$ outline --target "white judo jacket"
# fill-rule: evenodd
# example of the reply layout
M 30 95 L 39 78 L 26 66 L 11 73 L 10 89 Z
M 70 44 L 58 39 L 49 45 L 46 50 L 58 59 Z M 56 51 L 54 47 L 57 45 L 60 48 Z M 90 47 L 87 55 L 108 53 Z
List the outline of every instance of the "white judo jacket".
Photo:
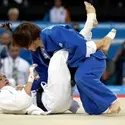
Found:
M 45 112 L 38 107 L 32 103 L 32 97 L 27 94 L 24 89 L 22 91 L 18 91 L 14 88 L 10 86 L 6 86 L 1 89 L 0 90 L 0 113 L 15 114 L 28 114 L 35 115 L 46 114 Z

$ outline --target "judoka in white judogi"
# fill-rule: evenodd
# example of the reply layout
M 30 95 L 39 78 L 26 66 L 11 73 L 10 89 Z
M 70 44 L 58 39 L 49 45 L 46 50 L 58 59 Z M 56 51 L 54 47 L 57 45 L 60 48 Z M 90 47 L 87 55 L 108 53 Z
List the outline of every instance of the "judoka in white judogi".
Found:
M 76 112 L 79 107 L 79 106 L 73 99 L 71 84 L 71 78 L 67 64 L 68 52 L 64 50 L 60 50 L 54 54 L 50 61 L 48 72 L 48 84 L 42 88 L 44 88 L 44 90 L 41 100 L 47 110 L 47 112 L 44 112 L 43 110 L 36 106 L 35 94 L 34 93 L 32 97 L 26 93 L 25 89 L 23 89 L 20 91 L 18 91 L 14 88 L 10 86 L 6 85 L 0 89 L 0 112 L 3 113 L 7 113 L 32 114 L 41 114 L 58 113 L 62 113 L 71 108 L 72 113 L 73 112 Z M 86 39 L 90 39 L 92 37 L 87 33 L 86 35 L 86 30 L 88 33 L 88 30 L 83 29 L 80 33 L 85 36 Z M 91 48 L 88 41 L 88 47 L 90 47 L 90 52 L 89 50 L 88 55 L 95 52 L 96 51 L 96 47 L 94 51 Z M 91 18 L 92 20 L 94 19 L 92 18 Z M 95 14 L 94 17 L 95 19 Z M 58 71 L 58 75 L 57 73 Z
M 14 88 L 9 85 L 9 81 L 7 80 L 6 76 L 1 73 L 0 74 L 0 113 L 17 114 L 17 113 L 20 114 L 34 114 L 38 115 L 43 113 L 43 111 L 32 103 L 32 98 L 30 94 L 33 80 L 34 80 L 34 76 L 31 74 L 33 74 L 33 70 L 35 67 L 34 65 L 30 67 L 31 71 L 30 70 L 28 81 L 26 85 L 22 90 L 18 91 Z

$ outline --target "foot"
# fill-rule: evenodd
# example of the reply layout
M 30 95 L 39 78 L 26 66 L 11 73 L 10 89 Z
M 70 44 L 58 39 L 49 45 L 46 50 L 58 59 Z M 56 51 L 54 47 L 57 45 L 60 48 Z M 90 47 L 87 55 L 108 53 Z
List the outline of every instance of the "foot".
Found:
M 77 101 L 73 100 L 72 104 L 69 110 L 73 113 L 75 114 L 78 110 L 80 107 L 79 103 Z
M 96 10 L 93 5 L 85 1 L 84 3 L 85 5 L 86 11 L 88 16 L 91 14 L 93 14 L 93 27 L 94 27 L 99 24 L 98 23 L 98 22 L 96 18 Z
M 103 41 L 101 49 L 105 52 L 107 52 L 111 44 L 114 39 L 116 34 L 116 30 L 114 29 L 112 29 L 108 34 L 105 38 L 104 36 L 104 41 L 103 39 L 102 43 Z
M 110 105 L 108 110 L 107 113 L 110 114 L 115 113 L 119 113 L 121 109 L 120 106 L 120 104 L 118 100 L 115 101 L 115 102 Z

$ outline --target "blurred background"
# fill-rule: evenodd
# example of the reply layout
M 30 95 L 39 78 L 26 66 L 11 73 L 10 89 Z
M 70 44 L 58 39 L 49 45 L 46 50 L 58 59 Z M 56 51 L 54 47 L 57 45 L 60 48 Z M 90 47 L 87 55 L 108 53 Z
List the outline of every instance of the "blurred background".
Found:
M 31 21 L 39 25 L 42 29 L 49 25 L 57 23 L 68 23 L 72 25 L 78 32 L 84 27 L 84 23 L 86 19 L 86 13 L 84 4 L 84 0 L 0 0 L 0 24 L 4 23 L 9 21 L 13 23 L 12 29 L 19 25 L 21 21 Z M 125 21 L 124 23 L 125 17 L 125 0 L 86 0 L 91 3 L 96 7 L 97 13 L 97 17 L 99 24 L 93 31 L 93 40 L 101 38 L 107 34 L 112 28 L 117 28 L 117 35 L 110 48 L 107 54 L 107 68 L 105 72 L 102 77 L 102 81 L 107 85 L 125 85 Z M 1 57 L 0 66 L 0 70 L 5 73 L 12 83 L 12 86 L 19 85 L 26 82 L 27 77 L 28 66 L 32 63 L 32 59 L 29 51 L 28 51 L 14 47 L 10 44 L 11 40 L 11 34 L 7 32 L 3 29 L 0 29 L 0 45 L 1 43 L 0 50 Z

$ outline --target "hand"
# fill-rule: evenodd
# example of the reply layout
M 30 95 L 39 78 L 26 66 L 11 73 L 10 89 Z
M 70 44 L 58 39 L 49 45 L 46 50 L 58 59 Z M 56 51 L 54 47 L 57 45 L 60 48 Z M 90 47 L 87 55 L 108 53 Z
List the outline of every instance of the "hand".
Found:
M 16 90 L 22 90 L 24 87 L 24 85 L 18 85 L 17 87 L 16 85 Z
M 38 73 L 36 72 L 34 72 L 34 76 L 35 80 L 38 80 L 40 78 Z
M 37 64 L 34 64 L 30 66 L 29 71 L 28 82 L 32 82 L 31 83 L 33 82 L 35 78 L 34 74 L 34 70 L 37 66 Z

